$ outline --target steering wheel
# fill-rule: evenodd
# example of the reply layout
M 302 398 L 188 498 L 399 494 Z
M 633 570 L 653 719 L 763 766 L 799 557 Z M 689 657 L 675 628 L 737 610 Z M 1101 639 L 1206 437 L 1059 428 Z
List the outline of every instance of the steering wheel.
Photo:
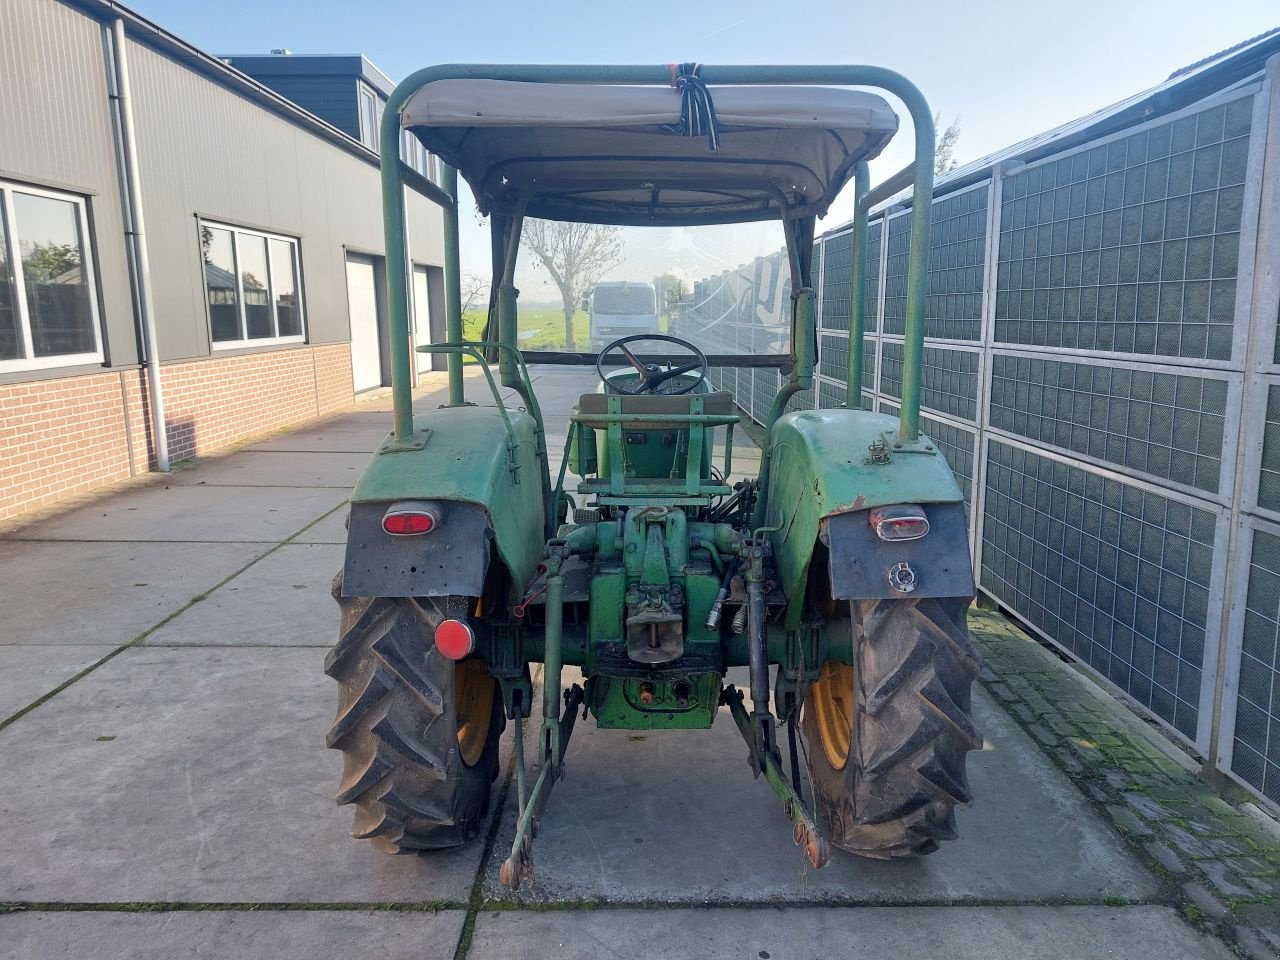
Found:
M 708 372 L 708 361 L 702 351 L 692 343 L 673 336 L 658 334 L 638 334 L 617 339 L 606 345 L 597 355 L 596 369 L 608 393 L 627 395 L 656 394 L 664 383 L 678 376 L 697 371 L 697 378 L 681 388 L 662 392 L 666 395 L 682 395 L 691 392 L 705 380 Z M 667 342 L 680 347 L 694 355 L 695 359 L 691 362 L 666 370 L 657 364 L 645 363 L 628 348 L 627 344 L 641 340 Z M 605 358 L 614 351 L 620 351 L 641 377 L 636 389 L 629 389 L 613 381 L 604 374 Z

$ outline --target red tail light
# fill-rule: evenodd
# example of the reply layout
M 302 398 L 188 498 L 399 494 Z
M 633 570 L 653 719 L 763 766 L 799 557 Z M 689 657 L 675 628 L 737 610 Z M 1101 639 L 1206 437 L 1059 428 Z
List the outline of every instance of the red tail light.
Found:
M 451 619 L 445 619 L 437 626 L 435 634 L 435 646 L 446 657 L 455 661 L 461 660 L 470 654 L 474 649 L 474 633 L 468 624 L 463 621 Z
M 402 502 L 391 505 L 382 519 L 382 528 L 388 534 L 395 536 L 410 536 L 428 533 L 440 525 L 440 512 L 435 505 L 417 502 Z
M 896 505 L 876 508 L 870 511 L 870 523 L 879 538 L 885 541 L 908 541 L 922 538 L 929 532 L 930 526 L 923 507 L 919 505 Z

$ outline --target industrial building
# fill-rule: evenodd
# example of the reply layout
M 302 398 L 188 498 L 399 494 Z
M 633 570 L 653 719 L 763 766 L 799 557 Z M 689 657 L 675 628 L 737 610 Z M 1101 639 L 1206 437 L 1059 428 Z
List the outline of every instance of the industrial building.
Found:
M 128 10 L 107 0 L 7 0 L 0 8 L 6 55 L 0 59 L 0 520 L 341 408 L 360 392 L 389 382 L 382 284 L 383 247 L 375 125 L 391 83 L 363 57 L 219 57 L 203 52 Z M 438 207 L 411 189 L 407 198 L 416 339 L 425 342 L 443 323 L 443 221 Z M 431 157 L 406 140 L 404 159 L 426 176 L 434 174 Z

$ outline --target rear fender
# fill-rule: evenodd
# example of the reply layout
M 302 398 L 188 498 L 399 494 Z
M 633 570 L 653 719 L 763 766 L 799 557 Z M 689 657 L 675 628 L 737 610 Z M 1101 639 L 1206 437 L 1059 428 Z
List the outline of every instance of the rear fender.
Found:
M 427 434 L 423 448 L 375 454 L 353 491 L 343 576 L 344 596 L 481 596 L 494 554 L 518 586 L 528 582 L 543 554 L 544 508 L 541 468 L 536 453 L 535 426 L 531 416 L 510 410 L 511 432 L 495 407 L 452 406 L 415 418 L 415 431 Z M 430 501 L 438 510 L 441 522 L 427 534 L 395 537 L 382 530 L 382 519 L 391 504 L 402 501 Z
M 869 447 L 897 429 L 897 418 L 864 410 L 828 409 L 795 412 L 780 417 L 769 434 L 771 461 L 768 480 L 766 525 L 778 528 L 769 533 L 780 581 L 788 600 L 786 623 L 791 630 L 801 625 L 813 552 L 824 547 L 830 552 L 830 583 L 820 586 L 837 591 L 835 599 L 870 599 L 887 594 L 888 584 L 879 584 L 890 556 L 908 562 L 917 573 L 916 596 L 966 596 L 974 593 L 962 494 L 942 453 L 924 436 L 920 452 L 890 452 L 887 462 L 873 462 Z M 890 545 L 880 542 L 867 523 L 871 508 L 896 504 L 922 504 L 936 526 L 922 541 Z M 852 557 L 860 558 L 860 573 L 847 566 Z M 934 588 L 953 592 L 933 593 Z

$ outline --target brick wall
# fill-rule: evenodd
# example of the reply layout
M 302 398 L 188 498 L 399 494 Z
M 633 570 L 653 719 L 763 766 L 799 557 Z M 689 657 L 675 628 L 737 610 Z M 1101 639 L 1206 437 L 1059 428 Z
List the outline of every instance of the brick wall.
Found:
M 133 369 L 49 380 L 0 385 L 0 521 L 150 470 L 154 465 L 145 372 Z M 350 404 L 353 396 L 349 344 L 340 343 L 167 364 L 161 368 L 171 461 L 210 454 L 252 437 L 312 420 Z

